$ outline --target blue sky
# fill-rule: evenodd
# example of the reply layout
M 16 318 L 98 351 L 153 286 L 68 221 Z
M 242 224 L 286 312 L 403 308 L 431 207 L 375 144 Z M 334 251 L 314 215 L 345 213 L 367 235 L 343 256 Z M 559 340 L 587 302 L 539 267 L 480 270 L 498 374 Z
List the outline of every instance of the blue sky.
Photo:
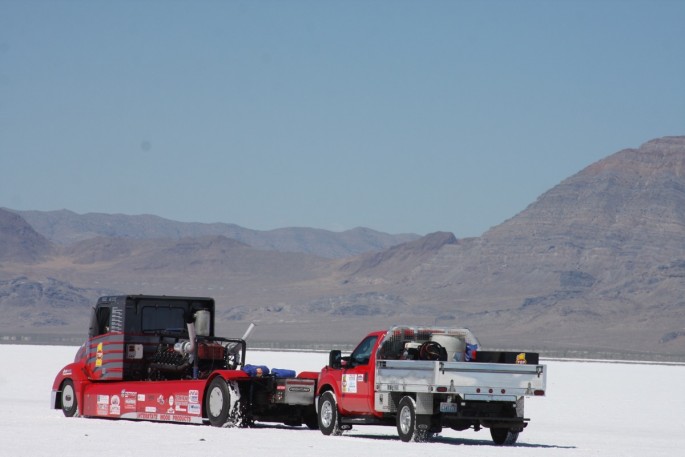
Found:
M 234 223 L 259 230 L 296 226 L 340 230 L 363 226 L 390 233 L 452 231 L 457 237 L 476 236 L 520 212 L 542 193 L 588 165 L 612 153 L 666 135 L 685 135 L 685 1 L 256 1 L 0 1 L 0 206 L 11 208 L 156 215 L 182 221 Z

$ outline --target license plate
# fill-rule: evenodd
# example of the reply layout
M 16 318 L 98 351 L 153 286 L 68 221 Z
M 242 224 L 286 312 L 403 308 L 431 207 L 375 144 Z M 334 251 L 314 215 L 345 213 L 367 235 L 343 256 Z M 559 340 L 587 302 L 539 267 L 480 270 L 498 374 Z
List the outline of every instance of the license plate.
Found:
M 458 406 L 456 403 L 442 402 L 440 404 L 440 412 L 445 413 L 457 413 L 458 411 Z

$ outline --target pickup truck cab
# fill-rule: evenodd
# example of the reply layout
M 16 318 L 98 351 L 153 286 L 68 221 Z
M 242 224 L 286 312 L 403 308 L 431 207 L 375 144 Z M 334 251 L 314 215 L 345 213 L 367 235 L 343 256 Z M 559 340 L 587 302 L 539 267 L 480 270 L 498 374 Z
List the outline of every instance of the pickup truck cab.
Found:
M 349 356 L 342 357 L 340 350 L 331 350 L 328 364 L 319 374 L 316 402 L 319 428 L 326 435 L 338 435 L 358 424 L 396 425 L 400 438 L 404 441 L 425 441 L 446 427 L 457 430 L 489 428 L 494 442 L 499 445 L 513 445 L 529 420 L 524 417 L 524 398 L 528 396 L 544 396 L 546 387 L 546 367 L 538 363 L 538 353 L 480 351 L 478 340 L 467 328 L 435 328 L 398 326 L 385 331 L 372 332 L 363 339 Z

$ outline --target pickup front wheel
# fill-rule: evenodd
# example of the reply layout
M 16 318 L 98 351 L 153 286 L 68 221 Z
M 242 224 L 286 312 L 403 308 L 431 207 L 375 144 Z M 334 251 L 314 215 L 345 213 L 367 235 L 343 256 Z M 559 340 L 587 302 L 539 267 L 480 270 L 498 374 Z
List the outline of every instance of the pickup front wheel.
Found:
M 337 436 L 342 434 L 342 430 L 339 423 L 339 416 L 335 396 L 332 391 L 326 391 L 319 397 L 318 404 L 318 427 L 324 435 L 332 435 Z
M 428 440 L 430 433 L 428 430 L 419 429 L 417 426 L 416 409 L 416 402 L 411 396 L 405 396 L 399 401 L 398 410 L 396 418 L 396 422 L 398 434 L 402 441 L 407 442 L 422 442 Z

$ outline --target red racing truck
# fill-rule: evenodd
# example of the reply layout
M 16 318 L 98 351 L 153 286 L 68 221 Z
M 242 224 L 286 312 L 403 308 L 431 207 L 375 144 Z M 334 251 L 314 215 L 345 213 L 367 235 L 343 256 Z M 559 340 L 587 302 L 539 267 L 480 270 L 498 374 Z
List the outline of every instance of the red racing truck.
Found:
M 425 328 L 404 326 L 371 333 L 362 340 L 350 356 L 342 357 L 339 350 L 331 350 L 328 364 L 318 376 L 317 407 L 319 428 L 324 435 L 338 435 L 358 424 L 395 425 L 402 441 L 425 441 L 446 427 L 458 430 L 489 428 L 493 441 L 498 445 L 513 445 L 529 420 L 524 417 L 524 398 L 532 396 L 544 396 L 546 387 L 546 365 L 539 365 L 538 353 L 478 351 L 479 343 L 468 329 Z
M 93 310 L 88 339 L 78 351 L 74 362 L 64 367 L 55 378 L 52 389 L 52 407 L 63 411 L 64 415 L 118 419 L 131 419 L 201 424 L 207 422 L 214 426 L 251 425 L 256 421 L 281 422 L 287 425 L 306 425 L 314 430 L 318 427 L 314 401 L 317 372 L 303 372 L 298 375 L 293 371 L 246 364 L 246 341 L 253 326 L 249 328 L 243 338 L 233 339 L 214 336 L 214 300 L 210 298 L 138 295 L 100 297 Z

